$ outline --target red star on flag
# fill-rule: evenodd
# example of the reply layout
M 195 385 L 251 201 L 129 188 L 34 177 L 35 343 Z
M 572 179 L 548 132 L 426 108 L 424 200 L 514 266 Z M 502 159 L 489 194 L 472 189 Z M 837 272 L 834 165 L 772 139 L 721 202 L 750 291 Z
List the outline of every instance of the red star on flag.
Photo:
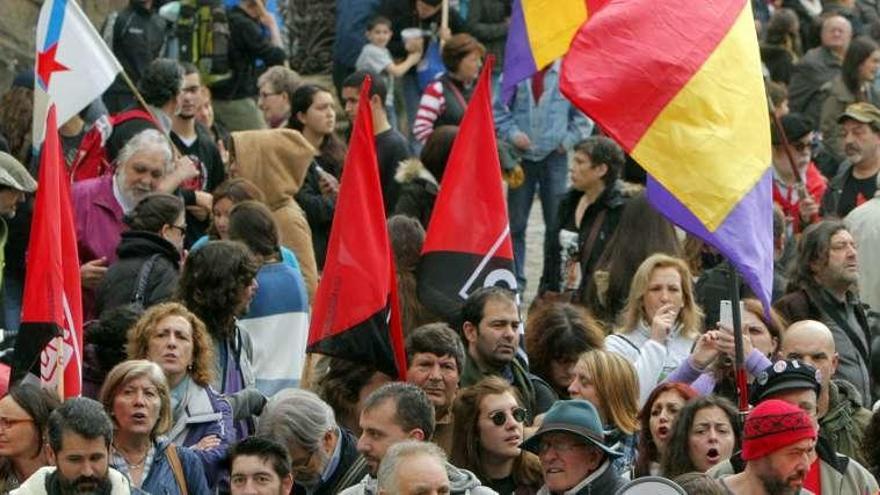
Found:
M 46 50 L 38 54 L 37 65 L 37 74 L 43 87 L 48 89 L 51 76 L 54 72 L 67 71 L 69 68 L 59 63 L 56 59 L 56 54 L 58 43 L 56 42 Z

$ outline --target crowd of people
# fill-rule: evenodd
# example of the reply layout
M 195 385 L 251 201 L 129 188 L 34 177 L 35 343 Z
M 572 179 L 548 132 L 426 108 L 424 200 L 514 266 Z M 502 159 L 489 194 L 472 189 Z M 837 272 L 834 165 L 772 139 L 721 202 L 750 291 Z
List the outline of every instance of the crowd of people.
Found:
M 692 494 L 880 494 L 880 266 L 876 246 L 880 240 L 880 78 L 880 3 L 873 0 L 752 0 L 771 114 L 775 280 L 770 308 L 742 285 L 741 333 L 725 318 L 734 269 L 714 248 L 669 223 L 646 199 L 644 170 L 561 94 L 559 59 L 518 84 L 509 102 L 496 95 L 492 107 L 504 184 L 480 185 L 505 189 L 517 287 L 482 287 L 468 294 L 458 317 L 445 321 L 418 300 L 419 258 L 453 143 L 486 55 L 497 57 L 492 83 L 497 91 L 512 12 L 511 0 L 453 0 L 446 20 L 441 0 L 338 0 L 332 87 L 308 82 L 285 63 L 284 30 L 262 0 L 239 0 L 225 10 L 230 75 L 219 78 L 176 54 L 186 6 L 162 0 L 132 0 L 100 29 L 145 103 L 120 79 L 100 98 L 58 128 L 70 179 L 85 313 L 82 397 L 63 401 L 26 378 L 11 385 L 0 401 L 0 494 L 293 494 L 615 494 L 649 481 Z M 347 150 L 347 128 L 357 117 L 362 84 L 370 76 L 368 93 L 384 207 L 397 270 L 407 369 L 400 382 L 373 363 L 306 354 L 310 312 L 325 262 Z M 19 331 L 39 155 L 32 145 L 33 70 L 23 72 L 0 100 L 0 225 L 4 350 L 29 336 Z M 526 232 L 537 194 L 545 227 L 542 271 L 528 270 Z M 738 384 L 734 355 L 741 344 L 748 387 Z M 747 416 L 735 406 L 741 398 L 752 406 Z M 537 296 L 522 304 L 528 286 Z

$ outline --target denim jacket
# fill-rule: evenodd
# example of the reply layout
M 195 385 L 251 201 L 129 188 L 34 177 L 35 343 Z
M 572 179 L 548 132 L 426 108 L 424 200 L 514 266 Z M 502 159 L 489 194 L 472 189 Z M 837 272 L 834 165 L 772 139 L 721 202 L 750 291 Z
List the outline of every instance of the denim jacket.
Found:
M 561 145 L 568 151 L 576 144 L 590 135 L 594 125 L 585 115 L 575 108 L 559 90 L 560 61 L 556 60 L 547 71 L 544 80 L 544 89 L 539 103 L 535 105 L 530 78 L 518 84 L 510 105 L 505 104 L 500 95 L 496 94 L 493 111 L 498 139 L 512 143 L 512 138 L 519 132 L 526 133 L 532 144 L 530 149 L 521 153 L 522 158 L 532 161 L 541 161 Z

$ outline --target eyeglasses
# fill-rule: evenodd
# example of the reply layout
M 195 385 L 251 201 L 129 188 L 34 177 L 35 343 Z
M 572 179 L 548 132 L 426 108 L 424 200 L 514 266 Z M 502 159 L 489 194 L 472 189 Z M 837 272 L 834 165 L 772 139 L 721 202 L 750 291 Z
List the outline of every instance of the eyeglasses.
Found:
M 488 417 L 496 426 L 503 426 L 507 421 L 508 413 L 504 411 L 496 411 Z M 518 423 L 523 423 L 526 421 L 528 414 L 524 408 L 517 407 L 510 412 L 510 416 Z
M 566 439 L 558 439 L 554 441 L 544 441 L 540 442 L 537 449 L 539 455 L 544 455 L 552 448 L 557 454 L 564 454 L 576 448 L 584 446 L 586 445 L 584 443 Z
M 170 227 L 179 231 L 180 235 L 185 235 L 187 226 L 185 225 L 182 226 L 173 224 L 169 224 L 169 228 Z
M 10 428 L 15 425 L 22 423 L 31 423 L 35 421 L 31 418 L 16 418 L 0 417 L 0 429 L 6 430 Z
M 259 99 L 266 99 L 272 96 L 278 95 L 282 93 L 278 92 L 265 92 L 261 91 L 258 95 Z

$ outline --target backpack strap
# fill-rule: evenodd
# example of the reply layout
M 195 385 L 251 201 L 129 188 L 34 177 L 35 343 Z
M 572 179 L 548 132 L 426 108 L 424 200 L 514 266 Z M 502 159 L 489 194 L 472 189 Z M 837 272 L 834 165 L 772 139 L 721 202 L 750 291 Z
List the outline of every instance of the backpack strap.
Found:
M 186 480 L 181 462 L 177 450 L 175 443 L 169 443 L 166 449 L 166 456 L 173 473 L 181 495 L 188 495 Z
M 131 303 L 139 305 L 143 308 L 146 292 L 149 277 L 156 262 L 160 256 L 159 254 L 155 254 L 149 257 L 140 268 L 134 294 L 132 296 Z

